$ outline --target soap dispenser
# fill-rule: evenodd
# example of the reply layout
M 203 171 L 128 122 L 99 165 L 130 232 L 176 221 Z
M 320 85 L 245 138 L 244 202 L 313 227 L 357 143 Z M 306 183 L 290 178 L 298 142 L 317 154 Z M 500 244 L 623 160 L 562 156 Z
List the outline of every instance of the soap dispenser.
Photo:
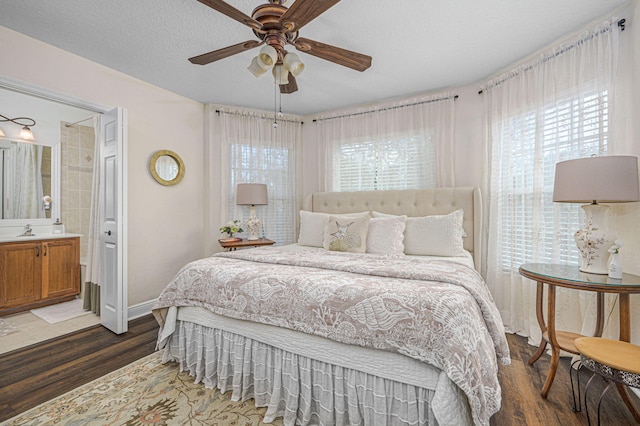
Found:
M 53 225 L 53 234 L 64 234 L 65 232 L 63 223 L 61 222 L 59 217 Z

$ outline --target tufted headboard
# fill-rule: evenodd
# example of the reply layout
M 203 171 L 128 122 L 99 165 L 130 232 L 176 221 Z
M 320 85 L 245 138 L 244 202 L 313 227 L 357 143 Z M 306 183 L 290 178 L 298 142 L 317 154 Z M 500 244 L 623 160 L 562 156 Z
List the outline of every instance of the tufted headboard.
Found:
M 452 187 L 420 190 L 390 190 L 347 192 L 324 192 L 312 193 L 305 199 L 304 210 L 328 213 L 346 213 L 367 211 L 376 211 L 389 214 L 417 217 L 422 216 L 447 214 L 462 208 L 464 212 L 463 226 L 467 235 L 464 241 L 464 248 L 472 253 L 477 271 L 480 267 L 481 251 L 481 235 L 482 213 L 480 190 L 474 187 Z

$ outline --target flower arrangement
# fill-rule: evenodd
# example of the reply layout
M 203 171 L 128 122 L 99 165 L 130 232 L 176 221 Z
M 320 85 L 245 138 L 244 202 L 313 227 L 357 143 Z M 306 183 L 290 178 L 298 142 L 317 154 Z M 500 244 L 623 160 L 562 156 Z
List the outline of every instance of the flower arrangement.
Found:
M 220 232 L 229 234 L 229 237 L 233 237 L 233 234 L 241 232 L 243 232 L 243 230 L 240 225 L 241 225 L 241 221 L 239 220 L 234 220 L 227 222 L 225 225 L 220 228 Z
M 608 249 L 608 252 L 612 254 L 619 254 L 619 250 L 623 247 L 623 242 L 620 240 L 615 240 L 613 245 Z

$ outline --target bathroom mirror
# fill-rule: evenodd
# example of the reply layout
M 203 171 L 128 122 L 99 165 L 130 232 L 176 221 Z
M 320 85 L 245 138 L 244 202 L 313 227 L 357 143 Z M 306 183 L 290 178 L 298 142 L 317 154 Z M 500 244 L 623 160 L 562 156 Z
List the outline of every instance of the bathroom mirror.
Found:
M 52 196 L 52 160 L 52 147 L 16 141 L 0 140 L 0 192 L 2 196 L 0 200 L 1 209 L 0 214 L 0 219 L 28 219 L 51 218 L 50 203 L 46 208 L 42 199 L 46 195 Z
M 94 150 L 93 122 L 85 120 L 97 111 L 61 95 L 36 88 L 0 76 L 0 114 L 9 117 L 29 117 L 37 122 L 31 127 L 35 140 L 30 143 L 20 139 L 20 126 L 10 122 L 0 122 L 0 129 L 5 136 L 0 138 L 0 147 L 3 151 L 0 167 L 0 227 L 51 224 L 56 218 L 77 217 L 77 213 L 87 205 L 85 195 L 90 200 Z M 27 212 L 18 204 L 24 204 L 26 199 L 30 206 L 37 205 L 38 212 L 34 214 L 31 207 Z M 50 210 L 44 209 L 43 196 L 51 196 Z M 80 122 L 70 128 L 64 124 Z
M 150 161 L 149 166 L 150 171 L 155 180 L 159 183 L 166 186 L 176 185 L 183 179 L 185 172 L 185 166 L 180 156 L 174 152 L 169 150 L 161 150 L 154 153 Z

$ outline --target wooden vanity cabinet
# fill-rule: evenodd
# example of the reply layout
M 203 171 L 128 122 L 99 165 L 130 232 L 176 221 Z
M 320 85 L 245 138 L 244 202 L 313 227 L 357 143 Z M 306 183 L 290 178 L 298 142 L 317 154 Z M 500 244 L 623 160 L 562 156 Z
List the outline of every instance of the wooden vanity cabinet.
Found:
M 79 237 L 32 241 L 0 243 L 0 316 L 73 299 L 80 292 Z

